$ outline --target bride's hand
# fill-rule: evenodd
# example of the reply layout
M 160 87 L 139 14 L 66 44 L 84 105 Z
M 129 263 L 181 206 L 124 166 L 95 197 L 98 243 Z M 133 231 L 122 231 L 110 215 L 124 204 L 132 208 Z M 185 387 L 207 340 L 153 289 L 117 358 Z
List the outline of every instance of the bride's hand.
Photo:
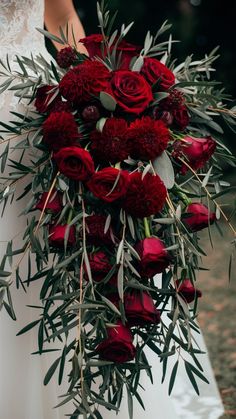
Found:
M 74 46 L 74 42 L 72 34 L 72 26 L 77 44 L 77 49 L 79 52 L 87 54 L 87 51 L 83 45 L 79 43 L 79 39 L 82 39 L 85 35 L 84 29 L 78 16 L 73 5 L 72 0 L 45 0 L 45 14 L 44 18 L 46 27 L 49 32 L 55 35 L 60 36 L 59 31 L 59 27 L 65 28 L 68 23 L 69 27 L 69 44 Z M 64 46 L 55 42 L 53 42 L 58 51 L 63 48 Z

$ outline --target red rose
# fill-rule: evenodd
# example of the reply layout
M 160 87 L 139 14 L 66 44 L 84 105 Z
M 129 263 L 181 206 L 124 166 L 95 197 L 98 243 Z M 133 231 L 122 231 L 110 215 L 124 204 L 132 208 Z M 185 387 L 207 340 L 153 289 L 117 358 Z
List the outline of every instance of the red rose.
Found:
M 167 147 L 170 136 L 169 131 L 165 125 L 162 121 L 156 121 L 152 119 L 148 116 L 145 116 L 140 119 L 138 119 L 131 124 L 128 132 L 128 136 L 130 148 L 130 156 L 136 159 L 141 159 L 148 160 L 153 159 L 161 154 Z
M 56 60 L 58 64 L 61 68 L 66 68 L 70 67 L 73 63 L 75 63 L 77 58 L 76 51 L 71 47 L 66 47 L 57 52 Z
M 69 178 L 71 179 L 85 181 L 89 179 L 93 175 L 94 171 L 94 164 L 91 156 L 89 152 L 79 147 L 75 146 L 66 147 L 62 149 L 53 155 L 54 159 L 58 167 L 59 171 Z
M 186 280 L 180 281 L 181 280 L 176 281 L 178 287 L 177 291 L 184 300 L 188 303 L 190 303 L 195 300 L 196 296 L 197 298 L 202 296 L 202 293 L 199 289 L 195 288 L 189 279 L 184 279 Z
M 173 156 L 177 158 L 177 162 L 179 157 L 185 156 L 187 158 L 187 162 L 191 167 L 192 169 L 197 170 L 203 167 L 213 154 L 215 150 L 216 146 L 216 142 L 209 136 L 205 138 L 197 138 L 186 136 L 183 141 L 179 141 L 174 144 L 174 149 Z M 183 163 L 181 162 L 182 166 L 181 167 L 181 172 L 184 176 L 188 170 L 188 167 Z
M 150 324 L 155 324 L 160 322 L 160 314 L 158 310 L 157 310 L 151 297 L 146 291 L 138 292 L 140 291 L 134 291 L 125 293 L 124 298 L 124 303 L 125 313 L 128 323 L 130 327 L 135 326 L 144 326 Z
M 113 244 L 114 239 L 113 238 L 113 233 L 111 227 L 110 227 L 106 233 L 104 233 L 106 220 L 106 216 L 100 215 L 91 215 L 87 217 L 86 218 L 86 240 L 87 242 L 96 246 L 106 245 L 110 245 Z
M 89 102 L 93 97 L 98 97 L 100 92 L 109 90 L 110 73 L 106 66 L 99 62 L 95 61 L 85 60 L 84 62 L 69 70 L 62 79 L 59 84 L 59 88 L 61 93 L 67 100 L 75 105 L 79 105 L 83 102 Z
M 97 197 L 101 199 L 106 202 L 112 202 L 124 197 L 126 193 L 128 187 L 129 181 L 129 175 L 127 171 L 125 171 L 110 167 L 107 167 L 95 173 L 92 177 L 87 183 L 88 189 Z
M 147 83 L 143 76 L 136 72 L 131 71 L 127 70 L 119 70 L 114 72 L 111 81 L 111 85 L 112 93 L 118 104 L 122 110 L 128 113 L 140 114 L 147 108 L 149 104 L 153 99 L 153 97 L 150 85 Z
M 111 269 L 112 267 L 106 254 L 106 253 L 101 250 L 97 252 L 90 255 L 89 258 L 90 267 L 93 280 L 97 281 L 98 282 L 102 280 L 107 274 Z
M 149 237 L 151 238 L 146 238 L 138 242 L 135 246 L 135 248 L 140 257 L 140 260 L 138 264 L 138 270 L 141 276 L 149 277 L 153 277 L 155 274 L 163 272 L 170 264 L 170 257 L 167 251 L 166 251 L 164 243 L 159 239 L 154 237 Z
M 191 231 L 196 232 L 201 230 L 207 227 L 211 224 L 213 224 L 216 219 L 216 217 L 215 213 L 209 211 L 207 207 L 204 205 L 200 203 L 191 203 L 187 208 L 185 214 L 189 214 L 189 216 L 187 217 L 183 217 L 182 220 L 184 223 Z
M 75 231 L 76 233 L 75 227 L 74 225 L 70 226 L 66 225 L 56 225 L 50 226 L 49 231 L 50 236 L 49 239 L 49 244 L 54 247 L 60 248 L 64 248 L 64 245 L 66 234 L 68 238 L 67 241 L 67 246 L 73 246 L 76 242 L 76 238 Z M 69 235 L 68 232 L 68 228 L 69 230 Z
M 173 118 L 174 127 L 178 130 L 181 131 L 185 130 L 185 129 L 189 123 L 190 118 L 188 114 L 186 106 L 181 106 L 178 108 L 173 110 L 172 114 Z
M 128 158 L 129 153 L 127 139 L 127 133 L 128 127 L 127 123 L 124 119 L 111 118 L 107 119 L 103 128 L 102 132 L 95 130 L 91 133 L 90 137 L 91 141 L 91 152 L 93 156 L 98 162 L 115 164 Z
M 62 209 L 62 194 L 59 192 L 55 190 L 53 190 L 47 203 L 46 206 L 45 205 L 48 195 L 48 192 L 43 192 L 38 202 L 35 207 L 37 209 L 43 211 L 44 205 L 45 207 L 45 214 L 46 213 L 50 213 L 55 214 L 59 213 Z
M 175 77 L 171 70 L 170 70 L 163 64 L 159 61 L 157 59 L 153 58 L 146 57 L 145 59 L 144 57 L 144 63 L 141 70 L 141 73 L 145 78 L 151 85 L 156 84 L 154 83 L 159 82 L 159 86 L 161 90 L 167 90 L 172 86 L 175 84 Z
M 63 111 L 64 112 L 52 112 L 44 122 L 43 125 L 43 140 L 46 145 L 52 150 L 56 151 L 63 147 L 73 145 L 80 136 L 79 132 L 78 127 L 74 118 L 74 117 L 71 113 Z
M 112 361 L 116 363 L 123 363 L 132 360 L 135 356 L 135 348 L 132 343 L 133 339 L 132 334 L 129 328 L 125 326 L 119 321 L 115 327 L 111 327 L 107 328 L 107 333 L 108 337 L 102 342 L 98 345 L 97 350 L 100 356 L 100 358 L 108 361 Z
M 122 207 L 131 215 L 135 217 L 142 218 L 155 214 L 161 211 L 165 203 L 166 198 L 167 194 L 166 188 L 164 184 L 158 175 L 153 175 L 149 173 L 146 174 L 142 180 L 142 173 L 138 172 L 135 172 L 129 175 L 130 179 L 127 192 L 123 202 Z
M 49 112 L 54 105 L 55 101 L 56 101 L 60 100 L 60 96 L 56 95 L 56 97 L 52 100 L 53 97 L 58 87 L 54 86 L 46 85 L 38 88 L 36 92 L 35 106 L 36 110 L 40 113 L 44 113 Z

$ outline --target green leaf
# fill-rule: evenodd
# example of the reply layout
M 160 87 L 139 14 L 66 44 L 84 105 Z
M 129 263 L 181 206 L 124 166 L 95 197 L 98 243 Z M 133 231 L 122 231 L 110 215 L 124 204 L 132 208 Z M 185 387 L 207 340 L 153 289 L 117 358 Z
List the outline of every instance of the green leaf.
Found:
M 164 151 L 161 155 L 155 158 L 152 163 L 156 174 L 158 174 L 165 185 L 167 189 L 171 189 L 174 185 L 175 181 L 175 176 L 173 166 L 171 161 L 167 153 Z
M 41 321 L 41 319 L 36 320 L 31 322 L 23 328 L 17 333 L 17 336 L 21 335 L 25 333 L 31 329 Z
M 176 362 L 172 370 L 172 372 L 170 378 L 168 392 L 169 396 L 171 394 L 174 384 L 177 372 L 179 361 L 176 361 Z
M 129 419 L 133 419 L 133 399 L 130 391 L 128 387 L 129 386 L 126 386 L 127 390 L 127 395 L 128 407 Z
M 106 109 L 112 112 L 115 111 L 117 103 L 115 99 L 109 94 L 105 92 L 100 92 L 100 99 L 101 103 L 105 109 Z
M 45 386 L 49 383 L 56 370 L 59 363 L 61 359 L 60 357 L 56 359 L 53 363 L 49 369 L 46 374 L 43 382 Z
M 198 386 L 197 384 L 191 368 L 190 367 L 188 362 L 186 360 L 185 363 L 185 368 L 190 381 L 193 387 L 198 395 L 200 394 L 199 391 Z

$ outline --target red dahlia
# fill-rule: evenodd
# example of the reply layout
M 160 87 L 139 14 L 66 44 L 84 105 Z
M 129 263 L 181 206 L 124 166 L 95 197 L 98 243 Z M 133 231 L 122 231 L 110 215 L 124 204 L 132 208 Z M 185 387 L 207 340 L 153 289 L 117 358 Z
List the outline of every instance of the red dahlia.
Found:
M 155 214 L 162 210 L 166 200 L 167 192 L 165 187 L 162 181 L 158 175 L 152 175 L 149 173 L 147 173 L 142 180 L 142 173 L 137 172 L 130 174 L 130 180 L 127 193 L 121 206 L 131 215 L 135 217 L 142 218 Z
M 147 116 L 146 116 L 131 123 L 128 133 L 131 157 L 137 159 L 141 159 L 148 160 L 153 159 L 158 156 L 167 148 L 168 142 L 170 138 L 169 131 L 165 125 L 163 121 L 157 120 L 156 121 Z
M 143 66 L 141 70 L 141 73 L 145 78 L 151 85 L 156 84 L 154 83 L 159 82 L 159 85 L 162 90 L 166 90 L 170 88 L 171 86 L 175 84 L 175 77 L 171 70 L 169 69 L 163 64 L 158 60 L 154 58 L 147 57 L 144 59 L 144 63 Z
M 46 145 L 52 150 L 56 151 L 63 147 L 68 146 L 75 144 L 77 139 L 80 137 L 79 130 L 73 115 L 69 112 L 64 111 L 60 112 L 52 112 L 44 122 L 43 125 L 43 140 Z
M 112 202 L 124 197 L 126 193 L 128 187 L 129 181 L 129 175 L 127 171 L 117 169 L 111 167 L 107 167 L 95 173 L 92 177 L 87 183 L 88 188 L 96 197 L 101 199 L 106 202 Z
M 89 101 L 93 98 L 98 96 L 101 91 L 105 91 L 109 90 L 110 73 L 106 66 L 99 62 L 95 61 L 85 60 L 84 62 L 69 70 L 65 75 L 60 82 L 59 87 L 61 93 L 67 100 L 76 105 Z
M 90 137 L 91 141 L 91 152 L 94 157 L 98 162 L 115 164 L 116 163 L 124 160 L 128 158 L 129 153 L 127 139 L 127 133 L 128 127 L 127 122 L 123 119 L 109 118 L 111 119 L 107 119 L 102 131 L 95 130 L 91 133 Z
M 56 60 L 58 64 L 61 68 L 67 68 L 69 67 L 76 61 L 77 57 L 75 50 L 71 47 L 66 47 L 58 51 L 57 55 Z
M 111 228 L 111 226 L 105 234 L 104 229 L 105 231 L 106 216 L 102 215 L 91 215 L 87 217 L 86 218 L 86 240 L 87 242 L 96 246 L 101 246 L 102 244 L 107 245 L 111 245 L 113 242 L 113 233 Z

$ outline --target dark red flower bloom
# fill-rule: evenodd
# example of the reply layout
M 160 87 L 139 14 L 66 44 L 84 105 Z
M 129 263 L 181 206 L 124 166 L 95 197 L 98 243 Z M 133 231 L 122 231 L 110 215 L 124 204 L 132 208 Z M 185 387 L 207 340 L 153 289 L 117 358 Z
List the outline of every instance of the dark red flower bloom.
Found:
M 116 100 L 121 109 L 127 113 L 138 114 L 142 113 L 148 106 L 153 99 L 152 91 L 150 86 L 144 78 L 143 76 L 136 72 L 131 71 L 127 70 L 119 70 L 114 72 L 111 80 L 111 84 L 112 94 Z
M 60 172 L 66 176 L 71 179 L 85 181 L 89 179 L 93 175 L 94 171 L 94 164 L 91 156 L 89 152 L 79 147 L 75 146 L 67 147 L 61 149 L 53 156 L 56 163 Z
M 62 194 L 59 192 L 55 190 L 53 190 L 47 203 L 46 206 L 45 206 L 46 201 L 48 197 L 48 192 L 43 192 L 40 198 L 35 207 L 37 209 L 43 211 L 44 205 L 45 207 L 45 211 L 47 213 L 57 214 L 58 213 L 62 210 Z
M 129 181 L 129 175 L 127 171 L 125 171 L 110 167 L 107 167 L 95 173 L 92 177 L 87 183 L 88 189 L 97 197 L 107 202 L 112 202 L 124 197 L 126 193 L 128 187 Z
M 179 157 L 187 157 L 186 162 L 190 165 L 192 169 L 197 170 L 203 167 L 213 154 L 216 148 L 216 143 L 213 138 L 209 136 L 205 138 L 197 138 L 186 136 L 183 141 L 179 141 L 174 144 L 174 149 L 173 156 L 177 158 L 177 162 Z M 183 163 L 181 162 L 182 166 L 181 167 L 181 172 L 184 176 L 188 170 L 188 167 Z
M 180 106 L 178 109 L 174 109 L 172 113 L 174 126 L 177 130 L 182 131 L 184 131 L 189 123 L 190 119 L 186 106 L 182 105 L 184 106 Z
M 97 121 L 100 117 L 100 112 L 97 106 L 93 105 L 88 105 L 83 109 L 82 114 L 83 119 L 87 122 L 93 122 Z
M 202 296 L 202 292 L 199 289 L 195 288 L 189 279 L 184 279 L 186 280 L 180 281 L 181 280 L 176 281 L 178 289 L 177 290 L 177 291 L 184 300 L 188 303 L 190 303 L 195 300 L 196 296 L 197 298 Z
M 147 173 L 142 180 L 142 173 L 137 172 L 130 174 L 130 180 L 127 193 L 122 204 L 122 206 L 129 214 L 139 218 L 143 218 L 157 213 L 161 211 L 165 203 L 166 198 L 167 194 L 166 188 L 162 181 L 158 175 L 154 176 L 149 173 Z
M 90 255 L 89 258 L 90 267 L 93 280 L 97 281 L 98 282 L 102 280 L 107 274 L 111 269 L 112 267 L 106 254 L 104 251 L 100 250 Z
M 35 105 L 36 110 L 40 113 L 47 113 L 51 112 L 55 110 L 59 104 L 63 103 L 60 95 L 57 86 L 48 85 L 44 85 L 44 86 L 39 87 L 36 92 L 36 97 L 34 105 Z
M 73 246 L 76 242 L 76 232 L 75 227 L 74 225 L 70 226 L 66 225 L 53 225 L 49 227 L 49 233 L 50 235 L 49 240 L 49 244 L 54 247 L 59 248 L 64 248 L 65 238 L 67 235 L 67 246 Z
M 69 70 L 62 79 L 59 84 L 59 88 L 61 93 L 67 100 L 75 105 L 79 105 L 84 102 L 88 102 L 95 97 L 98 97 L 101 91 L 106 91 L 110 90 L 109 85 L 109 81 L 111 76 L 109 71 L 106 66 L 101 63 L 97 61 L 91 61 L 87 59 L 84 62 Z
M 163 64 L 158 60 L 154 58 L 146 57 L 145 59 L 144 57 L 144 62 L 143 66 L 141 70 L 141 73 L 145 78 L 151 85 L 155 84 L 158 80 L 161 91 L 162 90 L 166 90 L 168 89 L 175 84 L 175 77 L 171 70 L 169 69 Z
M 155 121 L 148 116 L 145 116 L 140 119 L 135 120 L 130 126 L 128 131 L 128 135 L 130 150 L 130 154 L 132 158 L 139 159 L 150 160 L 160 155 L 167 147 L 170 136 L 169 131 L 163 122 L 159 120 Z
M 129 328 L 125 326 L 119 321 L 115 327 L 111 327 L 107 328 L 107 333 L 108 337 L 102 342 L 98 345 L 97 350 L 99 354 L 101 359 L 112 361 L 116 363 L 123 363 L 132 360 L 135 356 L 135 348 L 132 343 L 133 339 L 132 334 Z
M 189 122 L 190 118 L 187 109 L 185 105 L 185 101 L 183 93 L 176 89 L 170 90 L 170 92 L 168 97 L 160 101 L 159 106 L 155 107 L 153 113 L 154 111 L 154 118 L 163 120 L 168 126 L 173 124 L 173 128 L 178 129 L 176 130 L 182 131 L 186 128 Z
M 61 68 L 67 68 L 71 66 L 72 64 L 76 62 L 77 56 L 75 50 L 71 47 L 66 47 L 57 52 L 56 60 L 58 64 Z
M 148 277 L 153 277 L 155 274 L 163 272 L 170 264 L 170 257 L 167 251 L 166 251 L 164 243 L 159 239 L 154 237 L 149 237 L 151 238 L 146 238 L 138 242 L 135 246 L 135 248 L 140 257 L 140 260 L 138 264 L 138 270 L 141 276 Z
M 191 231 L 196 232 L 201 230 L 207 227 L 211 224 L 213 224 L 216 219 L 216 214 L 212 212 L 210 212 L 206 206 L 200 203 L 191 203 L 187 208 L 185 214 L 186 214 L 190 215 L 187 217 L 183 217 L 182 220 L 184 223 Z
M 128 158 L 129 153 L 127 139 L 127 133 L 128 127 L 127 123 L 124 119 L 111 118 L 107 119 L 103 128 L 102 132 L 95 130 L 91 133 L 90 137 L 91 141 L 91 151 L 93 156 L 98 162 L 115 164 Z
M 144 326 L 150 324 L 155 324 L 160 322 L 160 312 L 156 308 L 154 304 L 153 300 L 149 293 L 145 291 L 139 292 L 141 291 L 133 291 L 131 292 L 126 292 L 124 296 L 124 302 L 125 314 L 128 321 L 128 325 L 131 327 L 134 326 Z
M 63 147 L 73 145 L 80 136 L 79 132 L 78 127 L 75 120 L 73 115 L 71 113 L 63 111 L 64 112 L 52 112 L 44 122 L 43 125 L 43 140 L 46 145 L 51 149 L 55 151 L 59 150 Z
M 113 244 L 114 239 L 113 238 L 113 234 L 111 226 L 106 233 L 104 233 L 106 220 L 106 216 L 102 215 L 91 215 L 87 217 L 86 218 L 86 240 L 87 242 L 96 246 L 106 245 L 110 245 Z

